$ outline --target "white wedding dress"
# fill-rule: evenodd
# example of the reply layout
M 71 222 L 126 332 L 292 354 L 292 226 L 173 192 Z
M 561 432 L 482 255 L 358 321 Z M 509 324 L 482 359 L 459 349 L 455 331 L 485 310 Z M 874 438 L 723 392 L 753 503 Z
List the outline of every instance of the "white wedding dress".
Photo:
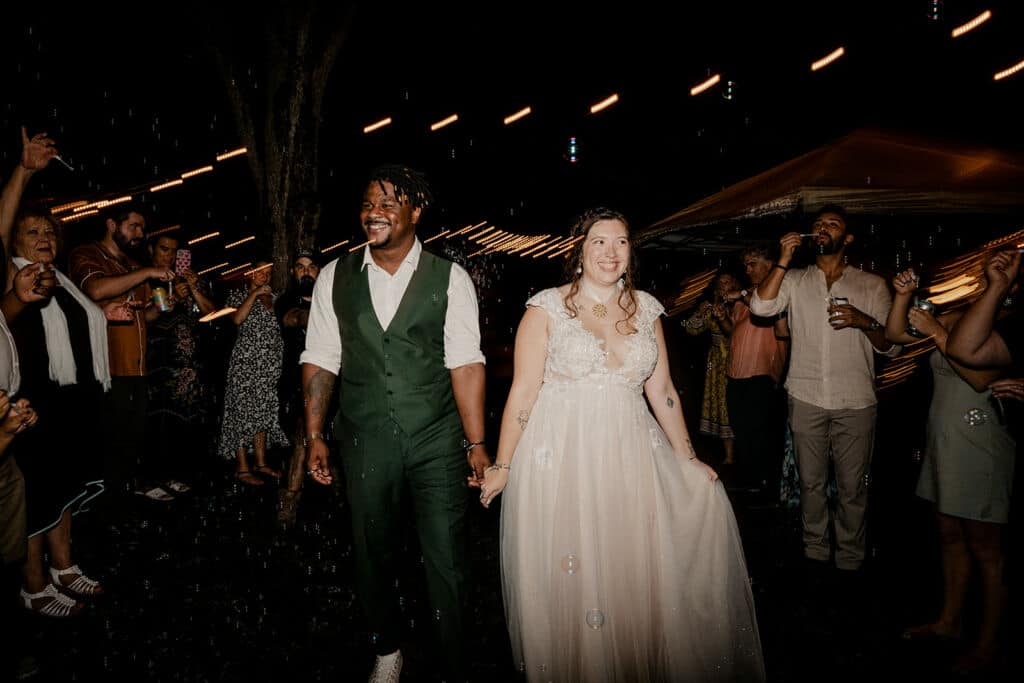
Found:
M 559 291 L 549 288 L 530 299 L 528 305 L 542 307 L 551 317 L 544 382 L 516 450 L 502 504 L 501 559 L 504 601 L 514 660 L 530 681 L 763 681 L 764 666 L 746 564 L 732 508 L 721 483 L 710 481 L 705 468 L 687 459 L 694 453 L 675 454 L 644 400 L 643 384 L 655 367 L 658 352 L 652 324 L 664 310 L 654 297 L 638 291 L 637 333 L 626 339 L 622 366 L 611 369 L 600 340 L 567 313 Z

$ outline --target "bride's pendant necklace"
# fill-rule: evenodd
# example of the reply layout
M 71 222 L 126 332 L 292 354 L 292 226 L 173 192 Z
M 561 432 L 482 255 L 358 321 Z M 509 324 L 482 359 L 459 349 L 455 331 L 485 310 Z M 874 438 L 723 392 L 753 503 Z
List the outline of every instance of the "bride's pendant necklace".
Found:
M 612 293 L 603 301 L 597 296 L 593 292 L 585 282 L 581 278 L 580 283 L 582 289 L 589 297 L 595 301 L 590 310 L 594 317 L 599 319 L 603 319 L 607 316 L 608 312 L 606 304 L 620 291 L 616 287 Z

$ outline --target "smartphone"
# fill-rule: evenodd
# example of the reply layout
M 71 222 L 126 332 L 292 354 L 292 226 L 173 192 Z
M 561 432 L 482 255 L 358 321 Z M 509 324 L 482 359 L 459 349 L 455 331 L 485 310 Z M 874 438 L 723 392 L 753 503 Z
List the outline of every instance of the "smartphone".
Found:
M 175 268 L 175 274 L 180 277 L 184 277 L 185 272 L 191 269 L 192 259 L 192 252 L 188 249 L 179 249 L 177 253 Z

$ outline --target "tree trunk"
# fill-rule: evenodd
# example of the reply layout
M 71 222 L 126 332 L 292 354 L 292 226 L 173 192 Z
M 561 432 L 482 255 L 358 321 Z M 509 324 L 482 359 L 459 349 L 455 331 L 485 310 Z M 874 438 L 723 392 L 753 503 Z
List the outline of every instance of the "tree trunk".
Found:
M 327 83 L 338 54 L 348 34 L 354 14 L 354 7 L 324 10 L 298 3 L 279 10 L 285 15 L 267 13 L 260 41 L 248 47 L 252 54 L 265 56 L 264 76 L 243 84 L 240 76 L 246 63 L 245 52 L 236 44 L 230 54 L 211 40 L 214 54 L 227 89 L 242 144 L 248 149 L 247 157 L 261 203 L 262 219 L 259 230 L 263 243 L 270 242 L 275 269 L 272 285 L 279 292 L 288 284 L 290 260 L 298 249 L 315 247 L 321 213 L 319 198 L 319 142 Z

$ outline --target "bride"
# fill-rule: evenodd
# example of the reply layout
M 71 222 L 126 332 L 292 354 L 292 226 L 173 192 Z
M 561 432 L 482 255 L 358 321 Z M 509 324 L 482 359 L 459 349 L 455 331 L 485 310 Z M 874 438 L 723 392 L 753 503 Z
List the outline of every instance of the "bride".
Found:
M 696 458 L 687 433 L 678 394 L 672 386 L 660 318 L 664 309 L 653 296 L 633 289 L 633 261 L 627 220 L 615 211 L 594 208 L 577 219 L 572 235 L 581 237 L 571 258 L 570 283 L 532 296 L 516 334 L 513 383 L 504 412 L 497 455 L 482 484 L 480 500 L 486 508 L 504 490 L 501 519 L 501 568 L 506 618 L 516 665 L 530 681 L 741 681 L 765 679 L 762 654 L 745 561 L 733 511 L 714 470 Z

